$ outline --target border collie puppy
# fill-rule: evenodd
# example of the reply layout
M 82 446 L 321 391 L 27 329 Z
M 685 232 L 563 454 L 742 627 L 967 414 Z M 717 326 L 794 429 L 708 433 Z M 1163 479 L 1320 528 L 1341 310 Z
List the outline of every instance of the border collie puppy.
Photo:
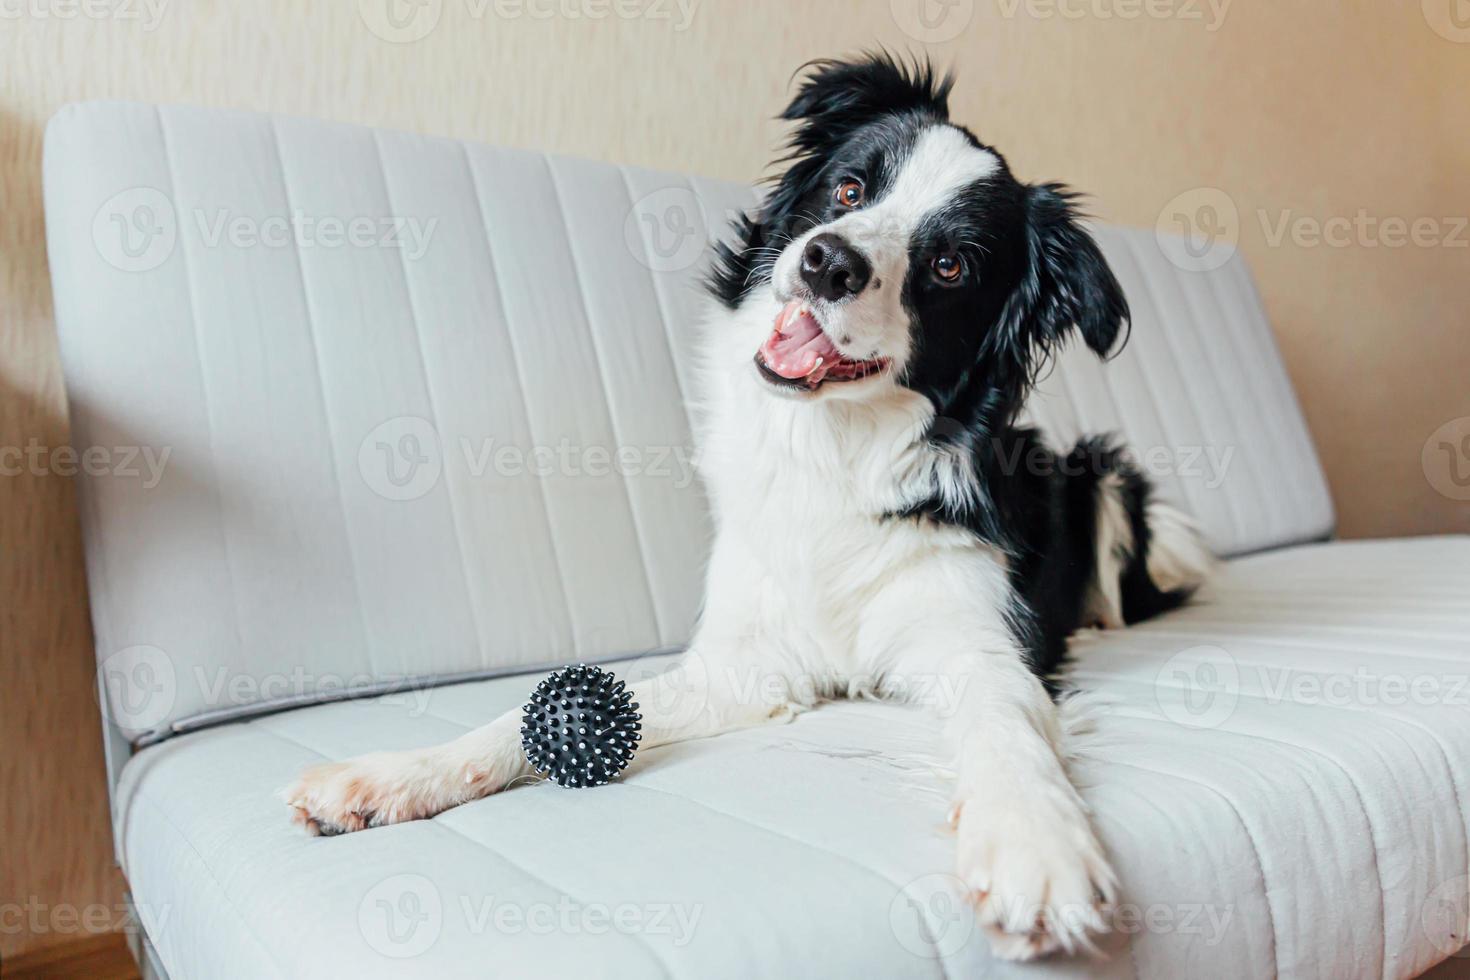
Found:
M 1149 486 L 1106 441 L 1088 440 L 1040 468 L 1041 436 L 1015 423 L 1031 382 L 1049 355 L 1073 334 L 1101 357 L 1116 347 L 1129 314 L 1124 295 L 1062 187 L 1017 181 L 1001 155 L 947 118 L 950 79 L 879 53 L 854 62 L 815 62 L 783 116 L 796 124 L 785 171 L 758 212 L 742 220 L 716 263 L 703 390 L 702 467 L 717 518 L 705 610 L 690 649 L 673 670 L 633 686 L 644 715 L 644 747 L 790 718 L 823 698 L 858 695 L 911 699 L 925 681 L 959 693 L 941 712 L 956 776 L 949 819 L 957 834 L 957 867 L 998 956 L 1018 959 L 1089 946 L 1115 888 L 1114 874 L 1064 766 L 1058 712 L 1048 689 L 1070 633 L 1082 625 L 1119 626 L 1179 604 L 1202 581 L 1211 560 L 1187 519 L 1150 498 Z M 314 767 L 286 794 L 298 820 L 312 832 L 332 834 L 423 817 L 503 788 L 528 774 L 514 711 L 450 744 Z

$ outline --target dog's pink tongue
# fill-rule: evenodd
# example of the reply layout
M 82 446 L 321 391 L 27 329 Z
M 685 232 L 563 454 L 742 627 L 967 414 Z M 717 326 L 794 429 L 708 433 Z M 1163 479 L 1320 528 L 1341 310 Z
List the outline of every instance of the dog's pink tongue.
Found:
M 760 349 L 760 354 L 767 367 L 782 377 L 789 379 L 806 378 L 814 383 L 820 381 L 840 358 L 840 354 L 810 313 L 805 311 L 802 303 L 794 301 L 785 306 L 776 319 L 773 332 Z

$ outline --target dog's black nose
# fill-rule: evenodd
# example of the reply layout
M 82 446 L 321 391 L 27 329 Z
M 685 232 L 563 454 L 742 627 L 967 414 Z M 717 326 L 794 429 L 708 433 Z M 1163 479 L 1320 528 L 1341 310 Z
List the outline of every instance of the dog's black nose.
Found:
M 802 278 L 818 297 L 835 302 L 860 293 L 871 277 L 871 267 L 865 258 L 845 240 L 835 234 L 823 233 L 812 238 L 803 251 L 801 267 Z

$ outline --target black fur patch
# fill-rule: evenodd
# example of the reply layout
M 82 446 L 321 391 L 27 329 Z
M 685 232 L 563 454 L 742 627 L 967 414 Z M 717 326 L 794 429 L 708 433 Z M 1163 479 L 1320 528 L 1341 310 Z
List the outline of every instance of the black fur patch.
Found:
M 1129 308 L 1120 286 L 1081 220 L 1074 194 L 1059 184 L 1028 185 L 1014 178 L 1002 155 L 956 125 L 972 145 L 996 156 L 996 171 L 956 193 L 948 205 L 924 219 L 910 241 L 909 274 L 901 289 L 912 323 L 914 351 L 899 382 L 931 400 L 936 418 L 928 437 L 967 457 L 976 476 L 976 499 L 960 503 L 935 494 L 894 518 L 920 518 L 961 526 L 1010 555 L 1016 607 L 1010 611 L 1017 638 L 1038 674 L 1050 678 L 1065 658 L 1066 637 L 1078 627 L 1093 572 L 1099 484 L 1110 473 L 1120 474 L 1137 548 L 1124 580 L 1125 613 L 1131 621 L 1177 604 L 1183 597 L 1159 592 L 1146 575 L 1148 483 L 1104 440 L 1085 440 L 1064 457 L 1047 450 L 1036 431 L 1015 425 L 1026 394 L 1051 357 L 1074 333 L 1101 357 L 1125 343 Z M 933 126 L 950 126 L 947 99 L 954 80 L 923 62 L 908 64 L 884 52 L 849 61 L 814 61 L 782 117 L 795 123 L 782 173 L 759 212 L 737 221 L 731 243 L 720 245 L 708 289 L 731 310 L 766 282 L 782 248 L 810 229 L 837 217 L 831 188 L 848 176 L 861 179 L 869 200 L 879 200 L 921 135 Z M 927 270 L 941 251 L 960 254 L 966 273 L 958 285 L 939 284 Z
M 822 178 L 831 171 L 845 166 L 848 172 L 865 171 L 872 192 L 881 189 L 925 125 L 948 120 L 947 98 L 954 81 L 950 76 L 938 77 L 926 62 L 907 64 L 881 51 L 854 62 L 819 60 L 806 65 L 808 73 L 780 118 L 798 123 L 788 142 L 788 154 L 776 163 L 787 165 L 757 215 L 743 217 L 735 223 L 731 242 L 717 244 L 715 264 L 707 282 L 710 291 L 731 310 L 767 275 L 780 247 L 825 219 L 830 212 L 830 196 Z

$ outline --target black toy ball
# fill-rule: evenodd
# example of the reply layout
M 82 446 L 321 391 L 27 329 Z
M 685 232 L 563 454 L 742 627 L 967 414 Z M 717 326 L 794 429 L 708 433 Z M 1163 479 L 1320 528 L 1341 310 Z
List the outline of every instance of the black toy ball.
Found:
M 602 785 L 617 777 L 633 758 L 641 737 L 641 716 L 623 682 L 616 679 L 612 673 L 595 666 L 577 665 L 555 670 L 539 683 L 524 706 L 521 740 L 526 757 L 535 770 L 565 787 L 577 788 Z

